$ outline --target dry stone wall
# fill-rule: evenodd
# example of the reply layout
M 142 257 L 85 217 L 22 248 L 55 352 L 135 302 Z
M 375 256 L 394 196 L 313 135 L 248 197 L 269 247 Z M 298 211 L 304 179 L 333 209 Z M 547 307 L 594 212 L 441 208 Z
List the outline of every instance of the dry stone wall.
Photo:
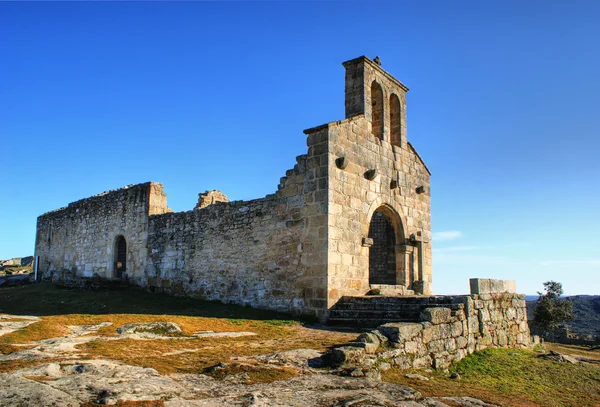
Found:
M 472 353 L 489 347 L 516 348 L 529 348 L 533 345 L 528 326 L 524 295 L 505 293 L 486 294 L 452 297 L 446 297 L 447 305 L 425 308 L 421 315 L 421 323 L 391 323 L 385 324 L 370 332 L 362 334 L 351 345 L 332 350 L 333 361 L 337 364 L 363 364 L 367 360 L 371 366 L 377 361 L 389 363 L 404 369 L 413 368 L 419 369 L 429 367 L 444 368 Z M 424 306 L 430 301 L 430 297 L 422 297 Z M 434 301 L 439 302 L 440 297 L 436 297 Z

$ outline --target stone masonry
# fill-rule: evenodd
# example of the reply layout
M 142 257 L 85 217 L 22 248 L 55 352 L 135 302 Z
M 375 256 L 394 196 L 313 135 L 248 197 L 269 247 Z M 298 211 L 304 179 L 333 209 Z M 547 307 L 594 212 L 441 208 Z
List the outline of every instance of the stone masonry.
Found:
M 520 299 L 511 294 L 483 294 L 464 297 L 448 306 L 452 314 L 439 321 L 433 316 L 424 322 L 420 320 L 423 307 L 413 301 L 436 302 L 438 308 L 452 300 L 432 296 L 430 189 L 430 172 L 412 145 L 407 141 L 406 108 L 407 87 L 381 68 L 380 64 L 363 56 L 344 63 L 346 119 L 307 129 L 307 150 L 281 179 L 276 192 L 260 199 L 230 202 L 220 190 L 200 193 L 197 206 L 190 211 L 172 212 L 161 184 L 151 182 L 129 186 L 75 202 L 38 217 L 34 268 L 40 278 L 59 278 L 64 273 L 81 278 L 123 279 L 130 284 L 158 291 L 305 315 L 327 320 L 332 315 L 341 320 L 358 310 L 371 319 L 369 312 L 382 312 L 380 320 L 403 320 L 409 309 L 420 311 L 407 320 L 420 324 L 419 334 L 406 343 L 416 342 L 418 357 L 425 346 L 429 355 L 437 353 L 432 348 L 444 337 L 444 345 L 440 352 L 461 353 L 489 341 L 498 345 L 526 343 L 520 336 L 521 316 Z M 460 325 L 461 333 L 428 340 L 429 328 L 457 333 Z M 498 325 L 487 337 L 482 327 Z M 360 304 L 371 306 L 373 310 L 353 309 Z M 368 293 L 380 293 L 380 299 L 371 300 Z M 481 284 L 482 290 L 494 289 L 495 285 Z M 518 319 L 518 332 L 513 328 Z
M 350 367 L 370 366 L 384 363 L 391 364 L 403 369 L 413 368 L 418 369 L 431 367 L 444 368 L 472 353 L 489 347 L 530 348 L 534 343 L 530 335 L 527 321 L 525 295 L 498 292 L 449 297 L 422 297 L 417 300 L 423 308 L 418 319 L 422 322 L 397 322 L 381 325 L 377 329 L 360 335 L 354 343 L 331 350 L 331 356 L 334 364 Z

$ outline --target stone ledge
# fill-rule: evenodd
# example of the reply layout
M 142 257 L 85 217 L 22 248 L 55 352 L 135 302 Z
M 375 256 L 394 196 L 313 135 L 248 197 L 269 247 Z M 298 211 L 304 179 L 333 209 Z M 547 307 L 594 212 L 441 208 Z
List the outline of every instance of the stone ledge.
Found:
M 516 294 L 516 284 L 515 280 L 508 280 L 486 279 L 473 278 L 469 280 L 470 282 L 470 288 L 471 294 L 478 294 L 507 293 Z

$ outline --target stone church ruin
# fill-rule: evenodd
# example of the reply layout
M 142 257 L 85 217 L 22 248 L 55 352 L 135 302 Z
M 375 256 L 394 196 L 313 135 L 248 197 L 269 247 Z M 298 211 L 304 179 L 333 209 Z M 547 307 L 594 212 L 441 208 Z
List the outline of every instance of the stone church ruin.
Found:
M 446 340 L 435 352 L 465 353 L 481 346 L 527 346 L 529 342 L 523 297 L 509 293 L 484 293 L 455 297 L 432 296 L 430 172 L 413 146 L 407 141 L 406 100 L 407 87 L 382 69 L 378 61 L 363 56 L 343 63 L 345 70 L 345 119 L 306 129 L 308 153 L 296 157 L 296 163 L 281 179 L 276 192 L 261 199 L 231 202 L 218 190 L 200 194 L 198 205 L 191 211 L 171 212 L 161 183 L 151 182 L 129 186 L 75 202 L 38 217 L 35 253 L 37 275 L 48 279 L 67 273 L 82 278 L 98 277 L 119 280 L 152 290 L 304 315 L 340 323 L 355 321 L 376 324 L 397 321 L 422 323 L 419 335 L 430 340 Z M 443 314 L 428 311 L 436 308 L 447 310 Z

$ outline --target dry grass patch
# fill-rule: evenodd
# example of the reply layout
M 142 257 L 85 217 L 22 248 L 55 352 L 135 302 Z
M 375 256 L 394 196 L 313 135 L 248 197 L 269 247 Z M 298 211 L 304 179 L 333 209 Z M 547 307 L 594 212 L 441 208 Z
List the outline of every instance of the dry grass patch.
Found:
M 552 350 L 559 353 L 568 354 L 572 354 L 594 359 L 600 359 L 600 349 L 596 349 L 592 350 L 591 347 L 584 346 L 563 344 L 555 343 L 545 342 L 544 347 L 549 350 Z
M 0 350 L 3 354 L 10 353 L 25 349 L 22 347 L 15 347 L 14 344 L 27 344 L 39 340 L 63 336 L 67 335 L 70 332 L 65 325 L 58 323 L 51 318 L 45 319 L 33 323 L 24 328 L 10 333 L 0 337 Z
M 113 322 L 111 326 L 103 327 L 89 335 L 117 337 L 116 329 L 125 324 L 144 322 L 174 322 L 182 328 L 184 338 L 174 334 L 171 339 L 139 340 L 128 338 L 113 340 L 94 340 L 78 347 L 85 357 L 112 359 L 136 366 L 151 367 L 163 374 L 179 372 L 192 373 L 202 373 L 205 369 L 222 361 L 228 362 L 232 356 L 246 357 L 300 348 L 310 348 L 324 351 L 330 346 L 345 343 L 354 338 L 357 334 L 311 329 L 283 314 L 226 304 L 149 293 L 133 289 L 78 290 L 62 289 L 49 284 L 36 284 L 31 286 L 0 288 L 0 312 L 19 315 L 39 315 L 43 320 L 0 338 L 0 349 L 4 354 L 24 349 L 15 345 L 68 335 L 72 332 L 66 327 L 74 325 L 95 325 L 105 322 Z M 188 338 L 198 331 L 231 332 L 249 331 L 257 335 L 232 338 L 223 337 Z M 286 369 L 270 372 L 259 370 L 248 373 L 252 380 L 267 381 L 285 377 L 290 374 Z M 18 363 L 3 366 L 4 371 L 16 370 L 22 366 Z
M 183 373 L 203 373 L 205 369 L 220 362 L 228 362 L 232 356 L 247 357 L 301 348 L 309 348 L 323 351 L 332 346 L 346 342 L 356 335 L 324 331 L 306 328 L 297 323 L 292 326 L 270 326 L 266 324 L 254 321 L 249 321 L 240 326 L 241 330 L 251 330 L 259 335 L 233 338 L 201 338 L 187 339 L 153 340 L 142 341 L 129 338 L 113 341 L 94 340 L 78 347 L 89 358 L 104 358 L 118 360 L 131 365 L 154 368 L 162 374 Z
M 41 361 L 37 359 L 25 359 L 23 360 L 12 360 L 0 362 L 0 373 L 6 373 L 22 369 L 24 369 L 36 366 L 42 363 L 48 363 L 57 362 L 62 359 L 45 359 Z

